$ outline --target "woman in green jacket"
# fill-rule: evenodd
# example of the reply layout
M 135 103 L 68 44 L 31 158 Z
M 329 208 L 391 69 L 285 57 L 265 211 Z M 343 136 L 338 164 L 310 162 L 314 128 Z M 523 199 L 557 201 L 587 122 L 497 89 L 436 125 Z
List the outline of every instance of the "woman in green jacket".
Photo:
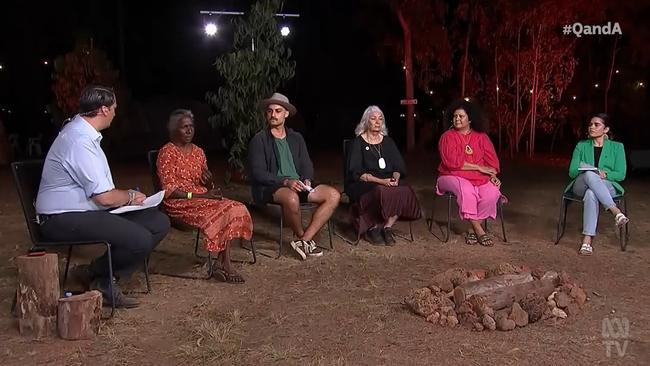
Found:
M 609 116 L 603 113 L 592 115 L 589 123 L 588 130 L 589 139 L 580 141 L 574 149 L 569 169 L 569 175 L 573 180 L 566 189 L 583 198 L 584 203 L 583 210 L 583 240 L 579 253 L 583 255 L 589 255 L 593 253 L 592 241 L 596 233 L 599 210 L 599 203 L 614 216 L 616 225 L 620 227 L 626 224 L 629 220 L 614 203 L 613 198 L 623 194 L 625 189 L 618 183 L 624 180 L 626 173 L 626 161 L 624 147 L 622 143 L 612 141 L 608 139 L 609 125 Z

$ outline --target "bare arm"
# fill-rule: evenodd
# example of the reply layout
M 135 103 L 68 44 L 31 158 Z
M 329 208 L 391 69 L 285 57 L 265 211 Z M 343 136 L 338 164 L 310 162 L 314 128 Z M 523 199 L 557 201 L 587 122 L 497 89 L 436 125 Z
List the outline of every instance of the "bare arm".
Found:
M 141 205 L 146 197 L 143 193 L 131 190 L 124 190 L 114 189 L 109 191 L 108 191 L 92 197 L 93 201 L 99 205 L 106 207 L 117 207 L 125 205 Z

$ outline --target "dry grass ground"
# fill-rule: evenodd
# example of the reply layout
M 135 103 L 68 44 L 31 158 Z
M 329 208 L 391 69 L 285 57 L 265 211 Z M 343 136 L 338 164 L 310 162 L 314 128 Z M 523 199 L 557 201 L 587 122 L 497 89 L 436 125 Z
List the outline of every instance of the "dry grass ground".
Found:
M 237 266 L 247 281 L 245 285 L 229 285 L 210 280 L 187 280 L 152 274 L 152 294 L 137 294 L 143 304 L 137 309 L 118 311 L 116 317 L 102 325 L 100 334 L 95 340 L 74 342 L 52 339 L 33 341 L 20 337 L 9 309 L 16 278 L 12 258 L 24 252 L 28 239 L 20 207 L 7 169 L 0 171 L 0 186 L 7 198 L 0 203 L 0 299 L 0 355 L 3 365 L 377 365 L 485 365 L 489 364 L 512 365 L 552 364 L 557 365 L 645 365 L 650 359 L 650 287 L 647 281 L 650 270 L 650 223 L 648 216 L 647 178 L 632 178 L 626 183 L 631 220 L 631 241 L 627 252 L 620 252 L 610 217 L 604 215 L 594 257 L 578 257 L 580 215 L 579 206 L 570 207 L 567 233 L 558 247 L 553 244 L 560 194 L 565 183 L 565 169 L 548 165 L 506 164 L 503 190 L 511 200 L 505 211 L 509 243 L 498 242 L 493 248 L 467 247 L 456 233 L 447 244 L 441 244 L 427 232 L 424 220 L 413 223 L 416 240 L 412 244 L 401 240 L 396 247 L 374 247 L 365 242 L 355 248 L 335 237 L 335 250 L 316 260 L 300 261 L 290 252 L 278 260 L 260 256 L 258 264 Z M 568 272 L 587 288 L 590 300 L 584 313 L 564 321 L 548 321 L 511 332 L 472 332 L 464 328 L 443 329 L 407 312 L 401 301 L 411 288 L 428 284 L 430 277 L 451 267 L 482 268 L 501 262 L 531 265 Z M 201 272 L 201 264 L 192 258 L 193 234 L 173 230 L 152 256 L 152 269 L 162 272 Z M 614 348 L 608 358 L 601 323 L 606 316 L 630 320 L 630 331 L 625 355 L 619 356 Z M 412 182 L 427 212 L 432 198 L 433 158 L 419 158 L 412 163 Z M 272 255 L 276 249 L 277 224 L 273 212 L 254 212 L 256 240 L 261 251 Z M 149 180 L 145 164 L 115 167 L 117 185 L 146 187 Z M 340 185 L 338 161 L 316 160 L 330 166 L 316 165 L 322 180 Z M 247 201 L 247 187 L 236 185 L 226 191 L 229 196 Z M 345 206 L 338 210 L 335 226 L 345 228 Z M 130 285 L 133 291 L 142 290 L 142 275 L 138 275 Z M 235 253 L 243 259 L 249 254 L 240 248 Z M 321 234 L 320 243 L 326 245 L 326 235 Z M 457 232 L 462 229 L 456 219 L 454 227 Z

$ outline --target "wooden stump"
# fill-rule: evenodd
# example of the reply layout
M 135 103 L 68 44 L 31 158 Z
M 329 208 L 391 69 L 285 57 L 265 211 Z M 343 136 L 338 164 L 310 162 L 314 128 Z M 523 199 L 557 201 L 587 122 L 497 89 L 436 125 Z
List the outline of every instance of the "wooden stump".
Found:
M 32 336 L 37 339 L 54 335 L 56 331 L 57 301 L 60 295 L 59 280 L 58 258 L 57 254 L 48 253 L 43 255 L 35 256 L 26 255 L 17 257 L 15 261 L 18 270 L 16 308 L 19 330 L 20 334 L 24 336 Z
M 82 294 L 58 299 L 58 331 L 61 338 L 69 340 L 92 339 L 99 332 L 102 304 L 102 296 L 100 292 L 96 291 L 90 291 Z
M 456 287 L 453 292 L 453 298 L 456 306 L 460 306 L 465 300 L 472 296 L 504 287 L 530 282 L 534 280 L 530 272 L 524 272 L 526 273 L 514 274 L 505 274 L 463 284 Z
M 502 309 L 509 307 L 515 302 L 518 302 L 530 294 L 545 298 L 551 294 L 555 289 L 559 282 L 559 278 L 556 273 L 547 272 L 547 274 L 539 280 L 499 288 L 473 296 L 480 296 L 484 298 L 487 305 L 496 311 Z

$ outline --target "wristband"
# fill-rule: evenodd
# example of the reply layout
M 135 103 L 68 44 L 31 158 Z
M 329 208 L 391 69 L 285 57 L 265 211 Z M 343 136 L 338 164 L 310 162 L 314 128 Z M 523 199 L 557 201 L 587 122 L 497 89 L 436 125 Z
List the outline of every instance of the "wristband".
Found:
M 132 204 L 135 199 L 136 196 L 135 191 L 131 190 L 128 190 L 128 200 L 126 204 L 127 206 Z
M 192 192 L 187 192 L 187 199 L 192 199 L 192 194 L 193 196 Z

